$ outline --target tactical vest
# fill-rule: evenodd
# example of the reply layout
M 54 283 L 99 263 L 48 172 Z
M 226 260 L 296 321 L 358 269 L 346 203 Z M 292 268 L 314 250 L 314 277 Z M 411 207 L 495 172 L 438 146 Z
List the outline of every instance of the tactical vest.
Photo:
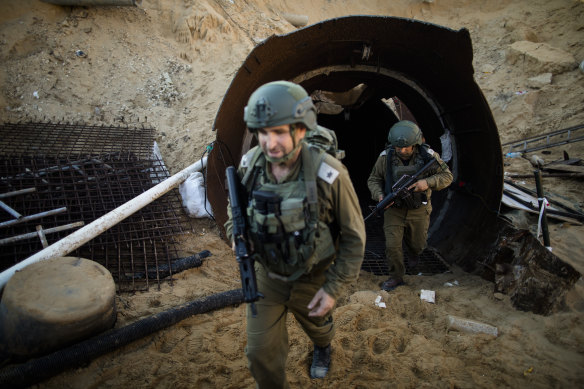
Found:
M 249 236 L 253 243 L 253 258 L 262 264 L 268 271 L 271 277 L 288 281 L 292 281 L 309 272 L 319 261 L 332 257 L 335 253 L 335 243 L 330 228 L 319 216 L 318 191 L 323 195 L 330 194 L 330 185 L 321 180 L 317 183 L 317 173 L 322 163 L 331 157 L 321 150 L 303 143 L 301 153 L 302 167 L 297 180 L 278 184 L 270 183 L 263 169 L 266 164 L 264 155 L 259 147 L 249 151 L 245 158 L 250 158 L 247 170 L 244 175 L 242 182 L 248 191 L 247 219 L 249 228 Z
M 429 146 L 425 144 L 418 147 L 418 151 L 410 161 L 408 165 L 399 165 L 398 158 L 395 154 L 395 149 L 390 146 L 386 151 L 386 162 L 385 193 L 386 196 L 392 192 L 393 183 L 397 182 L 404 174 L 412 175 L 419 171 L 424 165 L 430 161 L 434 157 L 428 152 Z M 399 200 L 395 202 L 394 207 L 399 208 L 418 209 L 423 203 L 427 202 L 427 197 L 426 192 L 414 192 L 408 202 L 402 202 Z M 430 174 L 425 174 L 422 178 L 426 177 Z

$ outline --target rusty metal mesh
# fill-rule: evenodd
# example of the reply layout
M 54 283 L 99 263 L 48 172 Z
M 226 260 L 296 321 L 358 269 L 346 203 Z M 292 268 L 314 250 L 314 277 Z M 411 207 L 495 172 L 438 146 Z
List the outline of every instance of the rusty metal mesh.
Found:
M 364 260 L 362 264 L 362 269 L 377 275 L 389 275 L 389 267 L 385 258 L 385 239 L 383 231 L 383 216 L 374 216 L 366 221 L 366 232 L 367 236 L 366 243 Z M 419 256 L 418 264 L 414 267 L 410 266 L 410 259 L 412 255 L 404 244 L 403 248 L 404 254 L 404 262 L 406 266 L 406 274 L 411 275 L 430 275 L 443 273 L 449 271 L 450 267 L 437 250 L 431 247 L 426 248 Z
M 0 195 L 25 190 L 30 192 L 2 197 L 3 203 L 24 217 L 55 211 L 55 214 L 19 223 L 12 214 L 0 209 L 0 269 L 4 270 L 41 250 L 43 246 L 39 234 L 23 239 L 13 240 L 41 228 L 49 245 L 65 237 L 80 227 L 71 228 L 60 232 L 48 233 L 53 229 L 79 222 L 88 224 L 168 178 L 169 174 L 159 156 L 153 152 L 155 129 L 54 123 L 18 123 L 0 125 Z M 94 260 L 107 268 L 112 274 L 120 291 L 146 290 L 152 282 L 159 285 L 161 278 L 158 271 L 159 266 L 170 268 L 170 262 L 179 257 L 173 237 L 184 232 L 185 213 L 182 209 L 178 190 L 174 189 L 70 254 Z

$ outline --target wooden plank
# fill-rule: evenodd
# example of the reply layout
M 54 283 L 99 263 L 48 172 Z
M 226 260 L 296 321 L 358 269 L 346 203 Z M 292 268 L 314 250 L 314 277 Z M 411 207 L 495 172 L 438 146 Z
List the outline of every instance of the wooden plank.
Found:
M 559 171 L 573 173 L 577 173 L 584 174 L 584 166 L 574 165 L 563 165 L 557 164 L 559 165 L 547 165 L 541 170 L 548 171 Z
M 546 164 L 543 166 L 546 167 L 554 165 L 575 165 L 579 163 L 580 163 L 581 159 L 579 158 L 569 158 L 571 159 L 566 159 L 554 161 Z

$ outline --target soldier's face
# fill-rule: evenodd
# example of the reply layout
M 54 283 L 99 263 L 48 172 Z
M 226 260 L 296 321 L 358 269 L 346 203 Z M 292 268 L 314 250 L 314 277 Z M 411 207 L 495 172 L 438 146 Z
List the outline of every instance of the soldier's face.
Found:
M 290 126 L 287 124 L 278 126 L 262 128 L 258 129 L 258 140 L 261 148 L 266 155 L 272 158 L 281 158 L 290 153 L 305 135 L 306 129 L 298 128 L 294 131 L 294 140 L 290 133 Z
M 413 156 L 414 147 L 412 144 L 411 146 L 403 147 L 395 147 L 396 154 L 401 158 L 406 160 L 411 158 L 412 154 Z

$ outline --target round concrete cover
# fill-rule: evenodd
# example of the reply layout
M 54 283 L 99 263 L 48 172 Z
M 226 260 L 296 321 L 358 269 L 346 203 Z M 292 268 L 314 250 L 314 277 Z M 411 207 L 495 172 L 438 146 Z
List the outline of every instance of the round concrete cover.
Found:
M 115 283 L 108 270 L 94 261 L 77 257 L 60 257 L 29 265 L 21 271 L 15 273 L 6 285 L 0 304 L 0 346 L 8 355 L 28 357 L 50 352 L 103 331 L 112 327 L 116 320 L 115 303 Z

